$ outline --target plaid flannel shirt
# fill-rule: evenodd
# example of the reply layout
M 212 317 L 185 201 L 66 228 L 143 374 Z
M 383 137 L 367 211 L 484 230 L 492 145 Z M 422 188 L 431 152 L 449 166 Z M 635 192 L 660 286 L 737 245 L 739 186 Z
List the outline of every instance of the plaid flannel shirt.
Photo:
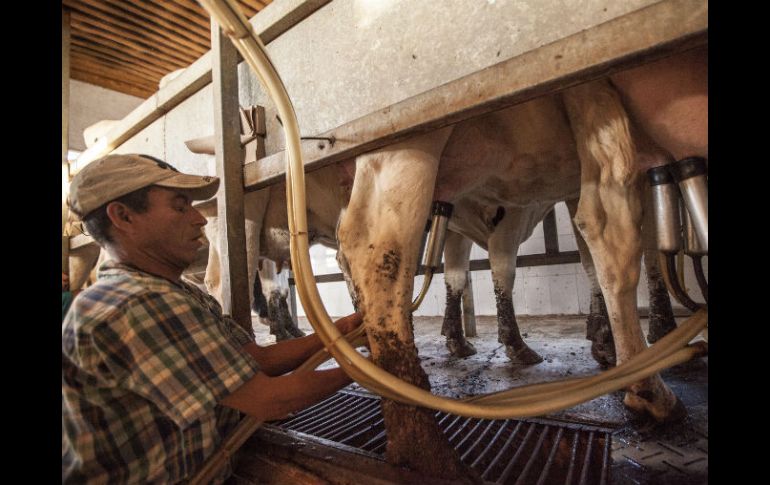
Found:
M 79 294 L 73 303 L 62 326 L 62 480 L 67 483 L 176 483 L 190 477 L 240 419 L 240 413 L 217 403 L 252 377 L 259 369 L 257 362 L 240 348 L 252 340 L 231 318 L 222 316 L 221 307 L 213 297 L 186 283 L 175 283 L 124 265 L 107 262 L 99 269 L 99 282 Z M 231 473 L 228 466 L 217 481 L 221 481 Z

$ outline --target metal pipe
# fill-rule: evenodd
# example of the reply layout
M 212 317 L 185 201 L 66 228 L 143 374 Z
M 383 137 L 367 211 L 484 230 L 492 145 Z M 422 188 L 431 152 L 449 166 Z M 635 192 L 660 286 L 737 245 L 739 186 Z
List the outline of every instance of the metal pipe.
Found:
M 696 278 L 702 294 L 706 302 L 708 302 L 708 284 L 704 274 L 701 260 L 703 255 L 707 255 L 707 249 L 701 245 L 700 239 L 696 233 L 689 212 L 682 206 L 683 222 L 683 228 L 685 247 L 684 253 L 692 258 Z
M 670 294 L 684 306 L 692 311 L 697 311 L 701 306 L 690 298 L 677 277 L 675 257 L 682 247 L 682 226 L 680 220 L 679 192 L 675 183 L 674 171 L 670 165 L 655 167 L 647 171 L 649 182 L 651 186 L 657 245 L 660 252 L 659 257 L 665 284 Z M 686 222 L 689 212 L 682 207 L 681 211 Z M 691 249 L 702 246 L 694 244 L 691 239 L 690 244 Z
M 442 258 L 449 218 L 451 217 L 453 206 L 449 203 L 441 201 L 434 201 L 432 208 L 432 219 L 430 233 L 428 237 L 423 265 L 427 268 L 435 270 L 440 266 Z
M 707 248 L 702 244 L 694 226 L 692 218 L 688 210 L 683 205 L 681 209 L 682 214 L 684 241 L 684 253 L 692 257 L 696 255 L 701 256 L 708 254 Z
M 699 157 L 690 157 L 669 165 L 672 175 L 678 183 L 687 210 L 691 216 L 695 230 L 705 251 L 708 252 L 708 204 L 707 171 L 706 159 Z
M 656 229 L 656 236 L 657 246 L 660 251 L 676 253 L 681 249 L 681 226 L 679 216 L 679 196 L 674 180 L 666 166 L 650 168 L 647 173 L 652 192 L 653 210 Z
M 430 224 L 430 233 L 428 234 L 423 263 L 425 270 L 422 288 L 412 304 L 412 311 L 415 311 L 419 307 L 428 291 L 433 275 L 441 264 L 448 225 L 448 221 L 452 213 L 453 205 L 447 202 L 439 201 L 434 201 L 432 208 L 432 220 Z

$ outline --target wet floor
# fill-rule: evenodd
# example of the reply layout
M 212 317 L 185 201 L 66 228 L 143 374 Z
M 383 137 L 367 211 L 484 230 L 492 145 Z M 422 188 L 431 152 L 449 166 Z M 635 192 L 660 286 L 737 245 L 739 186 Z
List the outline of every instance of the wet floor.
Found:
M 622 405 L 623 392 L 616 392 L 550 415 L 551 418 L 606 426 L 614 429 L 612 451 L 612 483 L 616 485 L 635 484 L 707 484 L 708 463 L 708 356 L 664 371 L 662 377 L 687 408 L 687 417 L 679 423 L 659 426 L 635 416 Z M 543 362 L 531 366 L 513 365 L 509 363 L 504 347 L 497 341 L 497 326 L 495 317 L 481 316 L 476 318 L 478 336 L 469 339 L 478 352 L 466 358 L 451 358 L 440 333 L 442 317 L 416 317 L 415 322 L 415 339 L 423 367 L 428 374 L 434 394 L 455 398 L 498 391 L 532 383 L 593 375 L 602 371 L 590 354 L 590 342 L 585 339 L 585 316 L 558 316 L 518 317 L 520 330 L 527 344 L 543 358 Z M 274 341 L 267 328 L 256 324 L 257 343 L 268 344 Z M 313 331 L 307 321 L 300 317 L 299 327 L 309 332 Z M 642 319 L 643 329 L 646 333 L 646 320 Z

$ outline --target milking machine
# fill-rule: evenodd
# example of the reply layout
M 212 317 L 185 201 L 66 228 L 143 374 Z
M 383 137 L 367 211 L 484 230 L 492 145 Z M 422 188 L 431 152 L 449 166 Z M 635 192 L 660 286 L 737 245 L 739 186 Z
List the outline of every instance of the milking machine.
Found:
M 416 311 L 422 302 L 427 292 L 432 280 L 433 275 L 441 264 L 449 218 L 451 217 L 453 206 L 451 203 L 440 201 L 434 201 L 431 211 L 432 217 L 430 224 L 430 228 L 428 233 L 426 247 L 422 264 L 425 269 L 423 284 L 420 292 L 412 304 L 412 311 Z M 424 252 L 422 247 L 420 253 Z
M 653 208 L 660 265 L 666 286 L 674 298 L 693 312 L 697 311 L 705 305 L 694 301 L 680 284 L 678 279 L 675 257 L 681 250 L 684 242 L 684 253 L 692 259 L 699 287 L 706 301 L 708 290 L 701 259 L 707 252 L 708 220 L 706 163 L 703 158 L 691 157 L 673 163 L 649 169 L 647 173 L 652 192 Z
M 309 320 L 326 349 L 300 367 L 297 372 L 311 370 L 331 355 L 350 377 L 369 390 L 382 396 L 402 403 L 430 408 L 461 416 L 491 419 L 515 419 L 552 413 L 629 386 L 664 369 L 705 354 L 707 347 L 703 341 L 687 345 L 707 324 L 707 310 L 702 308 L 655 344 L 618 366 L 595 376 L 518 387 L 510 390 L 457 400 L 436 396 L 385 371 L 360 354 L 348 340 L 365 338 L 363 325 L 347 336 L 341 335 L 327 313 L 318 293 L 310 263 L 305 198 L 304 168 L 301 156 L 299 130 L 291 101 L 260 40 L 234 0 L 200 0 L 201 4 L 231 39 L 245 60 L 256 73 L 278 110 L 286 137 L 287 165 L 287 204 L 291 242 L 290 246 L 292 266 L 295 270 L 297 290 Z M 195 484 L 207 483 L 228 458 L 262 424 L 254 418 L 246 417 L 206 462 L 190 483 Z M 425 262 L 432 272 L 440 264 L 446 227 L 451 214 L 448 203 L 440 203 L 434 214 Z M 701 215 L 697 215 L 694 226 L 699 235 L 707 233 L 707 225 L 701 223 Z M 692 196 L 694 208 L 703 202 L 696 193 Z M 698 185 L 687 181 L 693 178 L 684 176 L 680 179 L 685 186 Z

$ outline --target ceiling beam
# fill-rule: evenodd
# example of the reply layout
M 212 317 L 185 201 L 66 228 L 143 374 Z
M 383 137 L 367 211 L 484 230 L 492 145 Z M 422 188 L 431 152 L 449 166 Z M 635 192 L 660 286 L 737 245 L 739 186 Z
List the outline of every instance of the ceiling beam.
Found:
M 82 42 L 96 45 L 119 52 L 125 56 L 141 61 L 152 60 L 155 64 L 168 65 L 173 70 L 181 67 L 185 67 L 195 60 L 194 58 L 189 60 L 176 58 L 165 54 L 155 50 L 144 50 L 135 44 L 131 46 L 129 42 L 121 42 L 111 39 L 94 29 L 89 29 L 87 38 L 80 32 L 73 32 L 73 38 L 77 37 Z
M 140 17 L 152 19 L 151 21 L 178 34 L 194 39 L 205 38 L 209 36 L 208 30 L 196 24 L 185 22 L 174 16 L 164 9 L 161 9 L 154 5 L 144 2 L 131 3 L 119 0 L 98 0 L 109 3 L 115 7 Z M 88 2 L 92 2 L 97 0 L 83 0 Z
M 118 42 L 131 42 L 145 49 L 156 49 L 160 51 L 187 61 L 189 63 L 195 60 L 201 53 L 183 47 L 158 36 L 149 35 L 145 32 L 137 29 L 130 30 L 117 27 L 82 12 L 76 11 L 72 13 L 73 24 L 77 26 L 77 29 L 84 32 L 88 32 L 94 29 L 98 32 L 103 32 L 103 35 Z
M 63 0 L 63 4 L 72 10 L 85 12 L 94 17 L 123 29 L 151 35 L 166 43 L 181 44 L 201 54 L 207 52 L 210 48 L 210 39 L 206 37 L 197 37 L 193 39 L 179 35 L 152 22 L 145 18 L 132 15 L 126 15 L 125 11 L 113 7 L 103 2 L 97 2 L 93 5 L 83 0 Z
M 78 39 L 73 39 L 72 44 L 72 50 L 88 58 L 98 59 L 109 65 L 136 71 L 137 76 L 157 84 L 158 80 L 169 70 L 147 63 L 143 63 L 139 60 L 125 56 L 122 52 L 103 48 L 102 46 L 85 43 Z

